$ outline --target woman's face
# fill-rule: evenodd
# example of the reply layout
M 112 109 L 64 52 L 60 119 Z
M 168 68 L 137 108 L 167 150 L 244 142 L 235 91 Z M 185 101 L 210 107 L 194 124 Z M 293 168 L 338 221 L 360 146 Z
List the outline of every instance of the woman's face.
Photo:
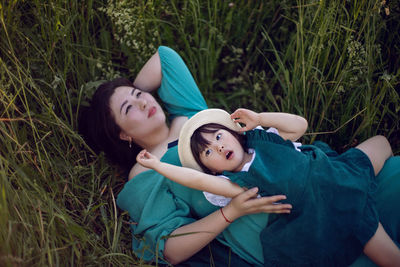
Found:
M 121 130 L 120 139 L 129 141 L 132 137 L 138 144 L 141 140 L 145 140 L 150 136 L 156 132 L 161 126 L 165 126 L 165 115 L 159 104 L 151 94 L 132 87 L 124 86 L 116 88 L 110 99 L 110 107 L 116 122 L 120 126 Z
M 215 173 L 220 173 L 223 171 L 234 171 L 232 172 L 240 171 L 246 160 L 245 156 L 245 152 L 239 141 L 228 131 L 221 129 L 213 133 L 202 133 L 202 135 L 210 144 L 201 152 L 200 157 L 201 162 L 210 170 Z

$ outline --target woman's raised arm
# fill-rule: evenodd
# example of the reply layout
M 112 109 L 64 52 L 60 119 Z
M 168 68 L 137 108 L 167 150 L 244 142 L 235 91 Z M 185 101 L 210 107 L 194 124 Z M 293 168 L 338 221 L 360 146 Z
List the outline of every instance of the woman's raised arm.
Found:
M 149 92 L 151 92 L 159 88 L 161 83 L 162 76 L 161 65 L 159 54 L 157 51 L 145 64 L 140 71 L 137 76 L 134 82 L 133 83 L 134 86 L 142 90 Z

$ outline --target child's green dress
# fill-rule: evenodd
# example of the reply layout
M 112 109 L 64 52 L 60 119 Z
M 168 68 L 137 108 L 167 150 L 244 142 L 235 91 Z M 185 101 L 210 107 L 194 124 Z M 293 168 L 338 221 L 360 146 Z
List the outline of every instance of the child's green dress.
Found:
M 293 208 L 290 214 L 271 216 L 267 227 L 262 231 L 260 235 L 264 253 L 264 265 L 269 266 L 286 266 L 291 265 L 302 266 L 341 266 L 350 264 L 360 255 L 366 242 L 374 235 L 379 221 L 372 195 L 375 185 L 373 168 L 366 154 L 358 149 L 351 149 L 340 155 L 330 149 L 325 143 L 319 142 L 314 145 L 300 146 L 301 152 L 296 151 L 292 142 L 283 140 L 280 136 L 260 130 L 246 131 L 247 147 L 255 149 L 256 156 L 248 172 L 224 172 L 232 181 L 246 187 L 258 186 L 262 196 L 282 194 L 287 196 L 286 202 L 292 204 Z

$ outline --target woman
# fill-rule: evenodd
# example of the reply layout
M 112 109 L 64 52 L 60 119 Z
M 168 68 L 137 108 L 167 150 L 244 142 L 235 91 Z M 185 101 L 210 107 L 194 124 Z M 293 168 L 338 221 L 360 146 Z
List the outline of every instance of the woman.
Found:
M 116 200 L 120 208 L 128 211 L 134 224 L 132 224 L 133 240 L 133 249 L 137 255 L 145 260 L 164 259 L 175 265 L 191 257 L 189 264 L 209 265 L 209 249 L 204 247 L 216 238 L 221 242 L 211 242 L 213 258 L 223 266 L 229 261 L 235 262 L 235 266 L 261 265 L 263 260 L 261 245 L 258 238 L 259 232 L 265 225 L 268 216 L 265 212 L 290 212 L 291 205 L 273 205 L 285 196 L 278 196 L 254 199 L 258 190 L 248 190 L 232 200 L 230 204 L 223 208 L 223 215 L 217 208 L 206 201 L 201 192 L 187 188 L 170 181 L 153 171 L 147 171 L 136 163 L 130 172 L 128 181 Z M 96 150 L 103 150 L 115 161 L 126 166 L 136 154 L 137 145 L 148 150 L 166 162 L 179 165 L 177 149 L 172 143 L 178 138 L 180 129 L 187 118 L 207 107 L 190 73 L 180 57 L 171 49 L 161 46 L 157 52 L 145 65 L 139 73 L 132 87 L 128 81 L 118 80 L 104 84 L 95 93 L 92 103 L 92 112 L 87 114 L 91 119 L 87 120 L 87 134 L 89 142 Z M 166 108 L 170 118 L 170 125 L 165 124 L 165 116 L 160 106 L 148 92 L 159 88 L 158 93 Z M 255 227 L 253 232 L 242 232 L 241 223 L 251 224 Z M 222 215 L 236 221 L 231 224 Z M 230 250 L 225 245 L 229 246 L 234 253 L 230 254 Z M 166 238 L 169 234 L 176 237 Z M 399 159 L 394 164 L 400 165 Z M 237 242 L 243 239 L 247 242 Z

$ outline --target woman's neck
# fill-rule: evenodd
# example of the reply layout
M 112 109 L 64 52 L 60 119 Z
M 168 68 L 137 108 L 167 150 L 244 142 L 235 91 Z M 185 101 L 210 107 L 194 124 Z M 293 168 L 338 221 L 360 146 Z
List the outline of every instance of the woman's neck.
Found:
M 168 141 L 169 137 L 170 130 L 168 126 L 165 124 L 154 130 L 148 135 L 147 135 L 145 140 L 138 141 L 137 144 L 147 150 L 151 152 L 153 152 L 158 147 L 163 145 Z

